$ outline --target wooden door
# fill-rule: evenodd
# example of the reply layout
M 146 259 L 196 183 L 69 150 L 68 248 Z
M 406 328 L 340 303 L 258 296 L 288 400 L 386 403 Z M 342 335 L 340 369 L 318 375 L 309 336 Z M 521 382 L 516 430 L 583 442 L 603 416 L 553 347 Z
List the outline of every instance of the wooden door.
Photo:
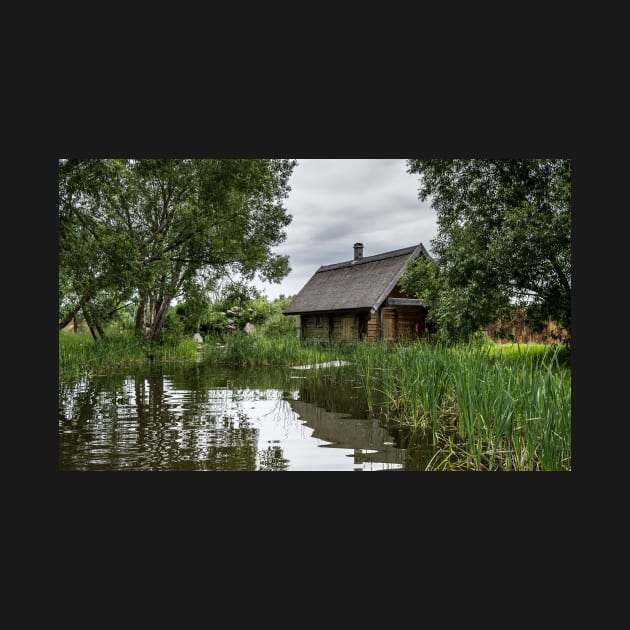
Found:
M 392 340 L 396 338 L 396 316 L 395 312 L 391 311 L 385 311 L 384 316 L 384 340 Z

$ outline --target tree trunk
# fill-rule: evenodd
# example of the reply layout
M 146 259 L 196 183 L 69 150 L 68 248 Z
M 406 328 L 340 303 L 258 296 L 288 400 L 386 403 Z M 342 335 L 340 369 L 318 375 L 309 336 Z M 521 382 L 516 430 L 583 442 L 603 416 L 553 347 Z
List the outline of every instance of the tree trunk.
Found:
M 158 308 L 155 309 L 155 313 L 152 320 L 148 337 L 151 341 L 155 341 L 162 329 L 165 320 L 165 316 L 171 302 L 171 299 L 167 294 L 162 300 Z M 154 304 L 157 308 L 157 303 Z
M 77 305 L 74 309 L 63 318 L 59 323 L 59 330 L 61 330 L 67 326 L 72 320 L 76 318 L 76 314 L 80 307 L 80 305 Z
M 91 314 L 87 308 L 83 309 L 85 319 L 93 339 L 96 343 L 99 339 L 93 323 Z
M 66 327 L 74 318 L 76 321 L 76 315 L 78 311 L 82 309 L 88 304 L 91 299 L 91 296 L 88 291 L 73 308 L 59 323 L 59 331 Z
M 173 298 L 176 294 L 184 279 L 184 275 L 180 275 L 181 265 L 178 265 L 172 274 L 169 282 L 161 288 L 157 295 L 152 301 L 152 314 L 151 325 L 148 336 L 150 341 L 155 341 L 162 330 L 165 321 L 165 317 Z
M 139 302 L 136 314 L 135 327 L 136 334 L 144 336 L 145 335 L 146 319 L 146 309 L 148 298 L 148 293 L 149 292 L 145 291 L 141 293 Z
M 150 300 L 150 316 L 149 327 L 152 328 L 157 316 L 158 307 L 157 304 L 159 298 L 152 296 Z

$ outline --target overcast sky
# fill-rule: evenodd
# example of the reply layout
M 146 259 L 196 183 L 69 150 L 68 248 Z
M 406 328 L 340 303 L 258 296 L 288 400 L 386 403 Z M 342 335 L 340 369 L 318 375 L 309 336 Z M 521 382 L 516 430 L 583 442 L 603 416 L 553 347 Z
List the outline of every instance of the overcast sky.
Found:
M 285 242 L 272 250 L 276 253 L 288 256 L 292 272 L 279 284 L 257 282 L 256 286 L 271 300 L 282 294 L 288 296 L 297 294 L 319 267 L 352 260 L 354 242 L 364 243 L 363 257 L 421 244 L 432 254 L 431 241 L 437 234 L 436 214 L 427 203 L 418 200 L 419 175 L 407 173 L 405 159 L 299 159 L 290 180 L 291 191 L 284 204 L 293 221 L 285 229 L 287 236 Z

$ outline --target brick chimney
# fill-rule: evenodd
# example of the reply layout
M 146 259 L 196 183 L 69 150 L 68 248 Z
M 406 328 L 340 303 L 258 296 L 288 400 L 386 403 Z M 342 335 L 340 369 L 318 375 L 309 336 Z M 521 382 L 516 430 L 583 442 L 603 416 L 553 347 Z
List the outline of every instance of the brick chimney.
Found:
M 355 243 L 353 247 L 354 247 L 354 260 L 358 260 L 362 258 L 363 256 L 363 244 L 361 243 Z

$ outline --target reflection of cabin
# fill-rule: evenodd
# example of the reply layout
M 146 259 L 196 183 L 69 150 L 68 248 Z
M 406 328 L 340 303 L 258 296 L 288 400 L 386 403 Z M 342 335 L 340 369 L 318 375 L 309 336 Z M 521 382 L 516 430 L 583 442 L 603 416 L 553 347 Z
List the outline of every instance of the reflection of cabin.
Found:
M 354 464 L 375 463 L 393 466 L 402 466 L 405 451 L 392 445 L 392 436 L 379 423 L 376 419 L 362 419 L 352 418 L 349 414 L 343 413 L 330 412 L 313 404 L 299 400 L 288 399 L 288 403 L 305 425 L 313 430 L 312 437 L 329 442 L 325 447 L 353 450 L 353 460 Z
M 405 294 L 397 284 L 408 260 L 429 255 L 422 244 L 363 258 L 363 245 L 357 242 L 354 246 L 354 260 L 320 267 L 287 307 L 282 312 L 286 315 L 297 315 L 297 329 L 299 339 L 316 339 L 329 342 L 356 340 L 366 338 L 371 341 L 419 338 L 424 334 L 425 320 L 427 310 L 421 301 Z

